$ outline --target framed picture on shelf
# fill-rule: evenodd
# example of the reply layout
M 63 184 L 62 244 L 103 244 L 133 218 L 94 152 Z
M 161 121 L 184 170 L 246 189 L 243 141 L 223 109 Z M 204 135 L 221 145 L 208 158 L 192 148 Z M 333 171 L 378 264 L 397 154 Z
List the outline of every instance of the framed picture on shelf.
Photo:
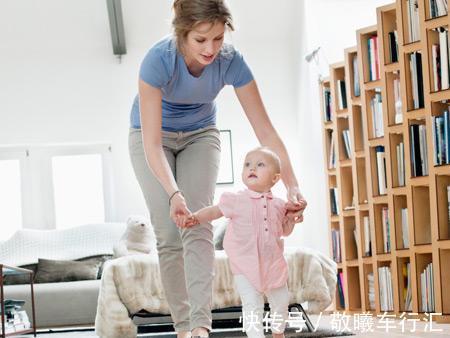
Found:
M 232 149 L 232 145 L 231 130 L 220 130 L 221 146 L 221 157 L 219 171 L 217 180 L 216 184 L 234 184 L 233 156 Z

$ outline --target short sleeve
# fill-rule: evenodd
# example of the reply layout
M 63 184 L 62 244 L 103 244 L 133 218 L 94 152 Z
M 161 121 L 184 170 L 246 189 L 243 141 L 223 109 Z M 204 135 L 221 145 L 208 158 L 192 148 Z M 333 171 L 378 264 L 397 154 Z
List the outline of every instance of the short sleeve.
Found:
M 225 74 L 225 83 L 232 85 L 236 88 L 243 86 L 247 84 L 254 79 L 251 71 L 245 60 L 240 52 L 234 49 L 234 54 L 232 58 L 229 66 Z
M 169 81 L 171 76 L 171 70 L 172 60 L 171 60 L 174 56 L 166 44 L 161 45 L 156 45 L 151 48 L 146 55 L 143 60 L 140 67 L 139 76 L 143 81 L 155 87 L 160 88 L 164 87 Z
M 221 196 L 219 201 L 218 206 L 221 211 L 226 218 L 233 218 L 233 214 L 237 197 L 238 196 L 234 193 L 230 192 L 224 192 Z

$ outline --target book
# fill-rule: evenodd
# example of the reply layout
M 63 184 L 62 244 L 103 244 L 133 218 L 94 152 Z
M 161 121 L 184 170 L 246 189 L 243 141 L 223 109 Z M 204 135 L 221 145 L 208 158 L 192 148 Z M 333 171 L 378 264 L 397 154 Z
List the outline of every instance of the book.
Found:
M 375 147 L 376 155 L 377 171 L 378 185 L 378 193 L 379 195 L 383 195 L 387 193 L 386 177 L 385 156 L 385 151 L 384 146 L 377 146 Z
M 393 63 L 398 62 L 398 51 L 397 32 L 395 31 L 393 31 L 388 33 L 389 44 L 389 48 L 390 62 Z
M 408 212 L 407 208 L 402 208 L 401 211 L 402 234 L 402 238 L 403 248 L 409 248 L 409 236 L 408 217 Z
M 364 246 L 365 250 L 364 255 L 366 256 L 370 256 L 372 255 L 371 244 L 371 237 L 369 220 L 369 216 L 365 216 L 363 217 L 364 233 Z M 450 214 L 450 210 L 449 208 L 449 212 Z
M 393 83 L 394 92 L 395 112 L 395 124 L 399 124 L 403 122 L 402 104 L 400 86 L 400 78 L 398 73 L 395 73 L 395 77 Z
M 348 159 L 350 159 L 352 154 L 352 150 L 350 140 L 350 133 L 349 129 L 346 129 L 342 131 L 342 135 L 345 147 L 345 154 Z
M 447 188 L 447 201 L 448 203 L 447 202 L 448 208 L 448 232 L 450 235 L 450 185 L 448 185 Z
M 360 92 L 360 85 L 359 74 L 358 59 L 356 54 L 353 58 L 352 62 L 353 70 L 353 83 L 354 89 L 353 87 L 355 97 L 359 97 L 361 93 Z
M 449 73 L 448 50 L 448 31 L 441 27 L 439 30 L 439 41 L 440 61 L 440 65 L 441 85 L 441 89 L 448 89 L 449 87 Z

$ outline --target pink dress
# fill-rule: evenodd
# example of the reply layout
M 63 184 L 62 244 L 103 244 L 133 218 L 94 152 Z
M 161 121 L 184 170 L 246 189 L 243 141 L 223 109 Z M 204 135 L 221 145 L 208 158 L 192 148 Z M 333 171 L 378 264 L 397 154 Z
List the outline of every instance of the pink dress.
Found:
M 232 274 L 243 274 L 259 292 L 263 292 L 280 287 L 286 284 L 288 276 L 287 264 L 283 254 L 284 250 L 282 222 L 285 212 L 285 202 L 281 199 L 272 196 L 272 192 L 260 193 L 248 189 L 235 193 L 227 192 L 222 194 L 218 205 L 224 216 L 230 219 L 225 235 L 223 245 L 229 259 Z

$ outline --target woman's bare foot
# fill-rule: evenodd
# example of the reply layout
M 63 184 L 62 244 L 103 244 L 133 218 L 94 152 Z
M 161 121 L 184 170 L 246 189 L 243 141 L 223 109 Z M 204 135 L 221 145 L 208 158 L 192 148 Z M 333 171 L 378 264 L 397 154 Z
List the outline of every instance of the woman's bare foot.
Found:
M 284 333 L 279 334 L 273 333 L 272 332 L 272 337 L 275 338 L 285 338 L 285 337 Z
M 191 337 L 191 333 L 188 331 L 181 331 L 177 333 L 177 338 L 189 338 Z
M 197 337 L 195 336 L 202 337 L 209 337 L 209 333 L 207 329 L 203 327 L 198 327 L 200 328 L 194 328 L 196 329 L 192 330 L 192 337 Z

